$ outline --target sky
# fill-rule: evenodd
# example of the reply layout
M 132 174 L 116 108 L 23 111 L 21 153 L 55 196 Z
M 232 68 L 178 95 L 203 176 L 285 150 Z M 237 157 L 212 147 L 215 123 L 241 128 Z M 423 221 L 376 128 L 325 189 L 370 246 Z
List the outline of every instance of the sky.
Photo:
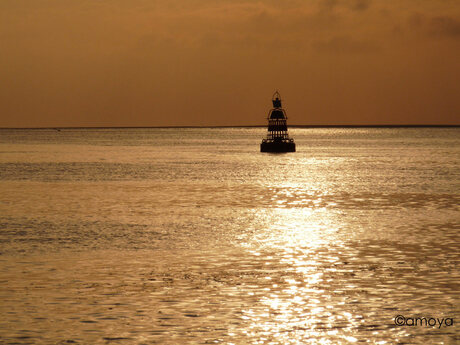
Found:
M 460 124 L 460 1 L 454 0 L 118 0 L 0 0 L 0 127 L 147 126 L 205 126 L 264 125 L 274 91 L 280 91 L 291 125 Z

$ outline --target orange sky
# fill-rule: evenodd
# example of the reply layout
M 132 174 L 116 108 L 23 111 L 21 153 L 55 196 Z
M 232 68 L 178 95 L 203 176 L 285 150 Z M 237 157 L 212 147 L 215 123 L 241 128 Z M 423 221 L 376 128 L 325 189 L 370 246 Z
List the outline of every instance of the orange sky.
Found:
M 212 0 L 0 0 L 0 127 L 219 125 L 264 125 L 272 94 L 276 88 L 280 90 L 291 124 L 460 124 L 460 1 L 456 0 Z

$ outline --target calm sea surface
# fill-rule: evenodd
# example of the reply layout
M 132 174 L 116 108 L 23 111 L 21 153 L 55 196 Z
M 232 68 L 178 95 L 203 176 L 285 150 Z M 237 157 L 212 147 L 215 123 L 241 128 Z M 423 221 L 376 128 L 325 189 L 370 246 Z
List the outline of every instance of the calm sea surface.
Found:
M 0 344 L 11 344 L 459 344 L 460 313 L 460 128 L 352 129 L 290 129 L 299 152 L 287 154 L 259 153 L 259 145 L 266 132 L 263 128 L 196 129 L 116 129 L 0 130 Z M 394 325 L 397 314 L 406 318 L 403 326 Z

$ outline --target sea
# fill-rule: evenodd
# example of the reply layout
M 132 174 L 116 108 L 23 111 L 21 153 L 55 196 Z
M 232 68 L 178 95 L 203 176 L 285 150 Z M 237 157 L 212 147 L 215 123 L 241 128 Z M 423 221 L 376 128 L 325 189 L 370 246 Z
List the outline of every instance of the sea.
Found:
M 460 127 L 412 128 L 290 128 L 290 134 L 295 140 L 298 152 L 282 154 L 260 153 L 260 143 L 266 128 L 192 128 L 0 129 L 0 344 L 428 344 L 460 344 Z

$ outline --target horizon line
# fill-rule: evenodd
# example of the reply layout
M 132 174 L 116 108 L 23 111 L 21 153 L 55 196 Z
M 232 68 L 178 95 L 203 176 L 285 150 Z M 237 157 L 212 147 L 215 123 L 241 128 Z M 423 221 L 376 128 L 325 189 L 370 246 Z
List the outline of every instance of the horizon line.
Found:
M 146 128 L 159 129 L 163 128 L 167 129 L 182 128 L 264 128 L 268 125 L 185 125 L 181 126 L 177 125 L 178 126 L 62 126 L 30 127 L 0 127 L 0 130 L 17 129 L 17 130 L 24 129 L 49 129 L 53 130 L 60 129 L 139 129 Z M 289 125 L 288 128 L 431 128 L 437 128 L 460 127 L 460 124 L 378 124 L 376 125 Z

